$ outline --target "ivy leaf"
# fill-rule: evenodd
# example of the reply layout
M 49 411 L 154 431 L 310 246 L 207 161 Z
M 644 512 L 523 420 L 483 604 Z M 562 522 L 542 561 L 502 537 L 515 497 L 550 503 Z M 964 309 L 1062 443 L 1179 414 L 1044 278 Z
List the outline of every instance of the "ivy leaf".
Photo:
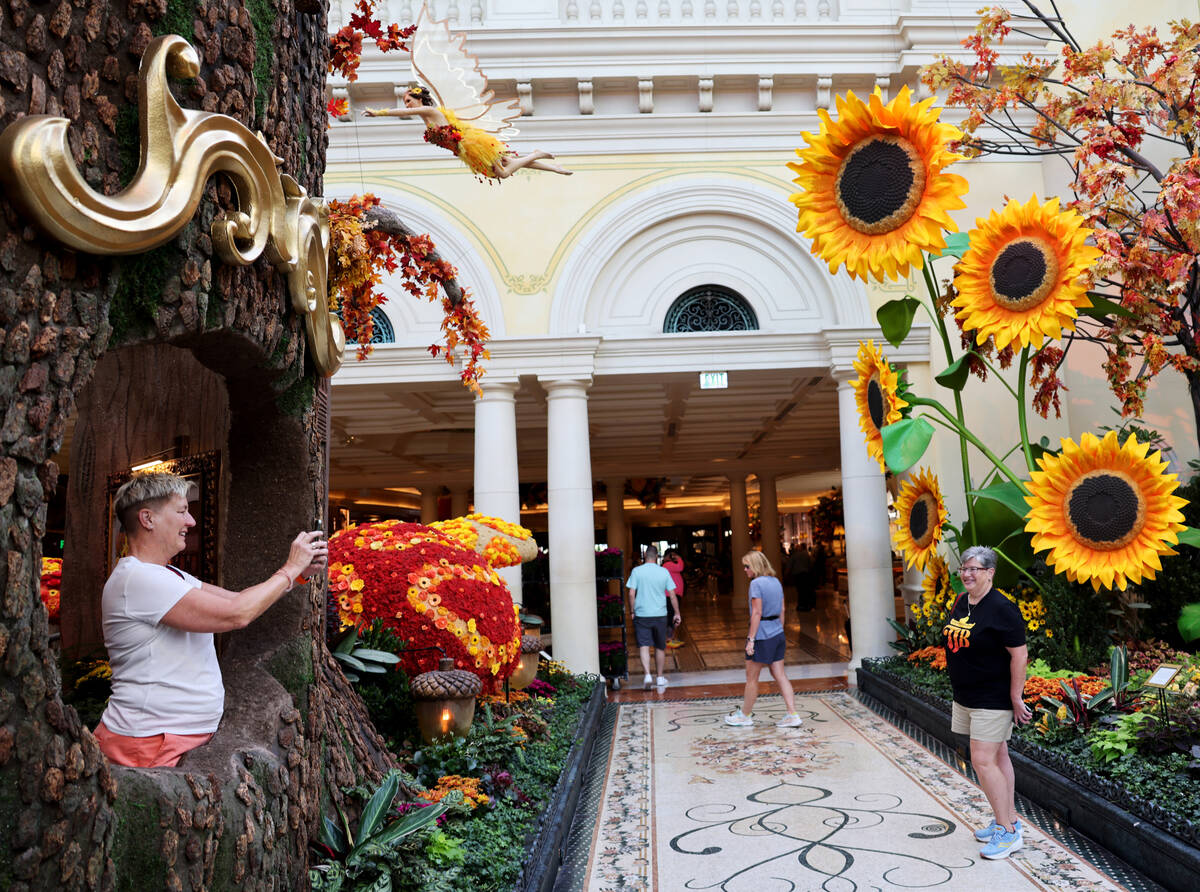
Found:
M 1005 506 L 1020 519 L 1024 520 L 1029 511 L 1029 507 L 1024 498 L 1026 494 L 1022 488 L 1008 480 L 998 481 L 983 489 L 972 491 L 968 494 L 983 499 L 993 500 Z
M 1184 527 L 1186 528 L 1178 533 L 1178 542 L 1182 545 L 1188 545 L 1194 547 L 1200 547 L 1200 530 L 1192 527 Z
M 885 338 L 895 347 L 899 347 L 907 337 L 920 304 L 916 299 L 909 295 L 901 299 L 892 300 L 885 303 L 877 310 L 876 316 Z
M 1078 309 L 1078 314 L 1101 320 L 1114 316 L 1125 318 L 1133 316 L 1132 312 L 1120 304 L 1097 292 L 1088 292 L 1088 296 L 1092 303 L 1090 307 L 1082 307 Z
M 952 256 L 956 258 L 961 259 L 970 246 L 969 237 L 968 233 L 959 232 L 950 234 L 946 236 L 946 247 L 936 256 Z
M 896 473 L 903 473 L 918 462 L 927 448 L 935 430 L 932 424 L 922 417 L 912 417 L 895 422 L 880 429 L 883 445 L 884 459 L 889 469 Z
M 942 372 L 935 376 L 935 380 L 942 386 L 957 392 L 962 391 L 966 384 L 970 370 L 969 362 L 970 358 L 976 355 L 973 351 L 969 351 L 961 356 Z
M 1191 641 L 1200 638 L 1200 603 L 1193 603 L 1184 606 L 1178 619 L 1177 626 L 1181 634 L 1186 641 Z

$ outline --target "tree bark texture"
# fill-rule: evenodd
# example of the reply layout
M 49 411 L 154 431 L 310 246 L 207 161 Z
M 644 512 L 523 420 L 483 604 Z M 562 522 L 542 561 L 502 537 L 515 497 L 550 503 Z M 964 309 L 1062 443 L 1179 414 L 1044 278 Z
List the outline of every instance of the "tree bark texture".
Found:
M 291 311 L 285 281 L 264 259 L 249 267 L 226 266 L 213 254 L 209 224 L 236 201 L 231 185 L 219 176 L 209 182 L 194 221 L 169 244 L 140 257 L 110 258 L 74 253 L 45 237 L 0 195 L 0 828 L 0 889 L 294 889 L 306 887 L 307 844 L 321 813 L 345 786 L 377 779 L 393 762 L 324 644 L 324 585 L 297 588 L 247 629 L 231 635 L 222 655 L 227 710 L 212 743 L 188 754 L 178 769 L 130 769 L 111 766 L 62 694 L 60 672 L 38 591 L 47 496 L 58 483 L 58 456 L 79 397 L 106 351 L 122 350 L 131 367 L 146 367 L 162 344 L 187 351 L 220 383 L 228 410 L 222 494 L 221 583 L 238 590 L 273 572 L 296 532 L 324 516 L 326 493 L 325 421 L 313 403 L 324 387 L 307 364 L 302 321 Z M 319 196 L 326 141 L 323 91 L 327 46 L 324 6 L 285 0 L 128 0 L 4 0 L 0 15 L 0 128 L 29 113 L 70 118 L 70 148 L 91 188 L 114 195 L 138 166 L 137 68 L 143 50 L 155 34 L 181 33 L 202 59 L 199 77 L 171 85 L 181 106 L 230 114 L 264 135 L 286 172 Z M 90 481 L 78 498 L 102 500 L 106 468 L 96 451 L 71 457 L 72 486 Z M 135 423 L 181 425 L 178 405 L 129 420 Z M 79 585 L 98 592 L 104 580 L 93 576 Z

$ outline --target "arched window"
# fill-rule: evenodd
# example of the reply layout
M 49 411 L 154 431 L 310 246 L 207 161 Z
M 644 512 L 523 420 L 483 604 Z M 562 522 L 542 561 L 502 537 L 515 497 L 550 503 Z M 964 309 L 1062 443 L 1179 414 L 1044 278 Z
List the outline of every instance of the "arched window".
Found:
M 371 317 L 373 321 L 373 327 L 372 336 L 368 342 L 372 344 L 395 343 L 394 330 L 390 321 L 387 316 L 378 306 L 371 310 Z
M 754 311 L 742 296 L 731 289 L 711 284 L 691 288 L 679 297 L 671 306 L 666 315 L 663 333 L 757 330 L 759 326 Z

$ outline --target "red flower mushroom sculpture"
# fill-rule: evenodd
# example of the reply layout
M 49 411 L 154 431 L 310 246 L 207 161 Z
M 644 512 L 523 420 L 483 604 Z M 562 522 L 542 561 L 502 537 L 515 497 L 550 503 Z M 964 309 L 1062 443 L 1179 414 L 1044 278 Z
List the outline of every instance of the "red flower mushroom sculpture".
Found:
M 536 557 L 537 547 L 529 530 L 501 520 L 476 514 L 428 525 L 390 520 L 347 528 L 330 537 L 329 587 L 344 628 L 379 618 L 412 648 L 438 646 L 454 660 L 456 666 L 479 674 L 486 691 L 496 690 L 515 670 L 521 658 L 521 628 L 510 592 L 496 570 Z M 401 663 L 411 676 L 437 667 L 439 654 L 433 650 L 405 656 Z

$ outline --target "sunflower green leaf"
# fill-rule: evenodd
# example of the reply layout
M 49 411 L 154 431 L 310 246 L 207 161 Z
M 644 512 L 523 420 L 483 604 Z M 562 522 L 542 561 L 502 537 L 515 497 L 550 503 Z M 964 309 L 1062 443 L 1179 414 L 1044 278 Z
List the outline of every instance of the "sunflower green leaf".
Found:
M 914 417 L 901 420 L 880 429 L 882 439 L 884 458 L 888 468 L 897 474 L 906 471 L 918 462 L 928 447 L 935 430 L 932 424 L 923 418 Z
M 910 296 L 886 302 L 878 309 L 876 316 L 885 338 L 895 347 L 899 347 L 908 335 L 917 311 L 920 306 L 920 301 Z

